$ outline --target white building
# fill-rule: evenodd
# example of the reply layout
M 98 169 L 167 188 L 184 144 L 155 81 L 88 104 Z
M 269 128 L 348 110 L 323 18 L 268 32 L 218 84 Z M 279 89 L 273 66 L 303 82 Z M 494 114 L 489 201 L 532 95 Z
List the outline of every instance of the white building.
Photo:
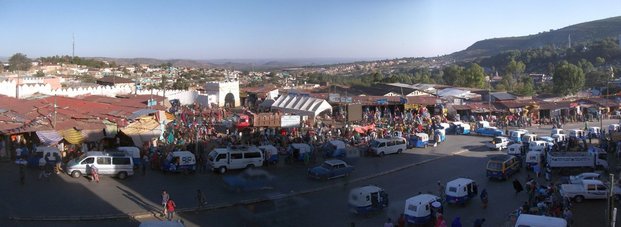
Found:
M 229 81 L 217 82 L 207 82 L 204 87 L 205 92 L 207 96 L 214 96 L 217 101 L 216 105 L 220 107 L 225 107 L 223 106 L 232 107 L 236 107 L 240 106 L 240 97 L 239 80 L 227 80 Z

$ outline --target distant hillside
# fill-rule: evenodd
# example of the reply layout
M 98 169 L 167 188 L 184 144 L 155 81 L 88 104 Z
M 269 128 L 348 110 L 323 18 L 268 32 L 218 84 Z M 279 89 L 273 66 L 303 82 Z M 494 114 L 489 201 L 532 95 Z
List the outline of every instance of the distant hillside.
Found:
M 523 50 L 531 48 L 537 48 L 552 45 L 560 46 L 568 44 L 568 37 L 570 34 L 572 43 L 598 39 L 603 39 L 607 37 L 618 37 L 621 33 L 621 16 L 572 25 L 561 29 L 548 31 L 533 35 L 516 37 L 496 38 L 479 41 L 462 51 L 456 52 L 450 55 L 457 60 L 468 60 L 481 57 L 491 56 L 509 50 Z
M 92 57 L 92 59 L 100 60 L 105 61 L 112 61 L 120 65 L 144 64 L 155 65 L 159 65 L 164 64 L 169 62 L 173 64 L 173 66 L 194 67 L 207 67 L 212 66 L 208 62 L 204 61 L 197 60 L 177 59 L 165 59 L 143 58 L 119 58 L 97 57 Z

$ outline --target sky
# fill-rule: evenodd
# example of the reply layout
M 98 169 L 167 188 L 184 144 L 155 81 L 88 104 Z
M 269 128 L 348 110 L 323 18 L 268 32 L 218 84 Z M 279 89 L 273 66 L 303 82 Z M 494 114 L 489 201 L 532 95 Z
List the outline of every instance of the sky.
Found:
M 20 52 L 31 58 L 56 55 L 72 55 L 72 34 L 75 38 L 75 56 L 132 58 L 139 57 L 166 59 L 295 59 L 328 58 L 377 59 L 408 57 L 429 57 L 447 54 L 462 50 L 480 40 L 497 37 L 530 35 L 579 23 L 621 15 L 621 0 L 588 1 L 562 0 L 483 1 L 479 0 L 217 0 L 190 1 L 144 0 L 117 0 L 95 1 L 71 0 L 0 0 L 0 56 L 7 57 Z

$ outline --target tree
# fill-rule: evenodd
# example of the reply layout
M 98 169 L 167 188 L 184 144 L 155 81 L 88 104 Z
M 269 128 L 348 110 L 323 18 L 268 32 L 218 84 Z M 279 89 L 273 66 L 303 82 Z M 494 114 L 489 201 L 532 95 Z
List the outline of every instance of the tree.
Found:
M 177 90 L 187 90 L 189 88 L 190 84 L 187 80 L 181 78 L 177 78 L 172 85 L 172 89 Z
M 444 68 L 443 71 L 443 80 L 449 85 L 456 85 L 457 80 L 463 72 L 463 68 L 457 65 L 451 65 L 449 66 Z
M 596 67 L 597 66 L 602 66 L 605 62 L 605 58 L 600 57 L 596 57 L 595 60 Z
M 37 71 L 35 75 L 33 76 L 38 77 L 44 77 L 45 75 L 46 74 L 41 71 Z
M 520 81 L 521 85 L 518 90 L 517 88 L 517 93 L 524 96 L 531 96 L 535 94 L 534 84 L 532 78 L 531 78 L 528 76 L 524 76 L 520 78 Z
M 24 54 L 20 53 L 15 53 L 9 60 L 9 65 L 10 63 L 9 70 L 12 71 L 17 71 L 15 70 L 21 71 L 25 71 L 29 70 L 32 65 L 32 61 Z
M 471 63 L 466 70 L 464 70 L 462 74 L 458 77 L 456 82 L 458 86 L 477 88 L 482 88 L 486 87 L 486 80 L 483 68 L 477 64 L 475 63 Z
M 511 59 L 505 68 L 505 73 L 513 75 L 513 79 L 517 79 L 519 74 L 521 74 L 525 72 L 526 65 L 521 61 L 516 61 L 513 59 Z
M 553 79 L 554 88 L 553 89 L 556 94 L 563 95 L 574 94 L 581 90 L 584 86 L 585 82 L 585 75 L 581 68 L 575 65 L 574 65 L 564 61 L 556 67 L 554 72 Z

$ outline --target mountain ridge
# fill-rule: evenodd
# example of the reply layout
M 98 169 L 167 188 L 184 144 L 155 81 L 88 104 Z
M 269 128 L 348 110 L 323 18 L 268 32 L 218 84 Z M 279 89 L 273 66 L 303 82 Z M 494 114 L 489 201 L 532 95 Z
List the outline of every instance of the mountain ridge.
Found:
M 450 56 L 460 61 L 472 60 L 477 58 L 490 56 L 511 50 L 522 50 L 547 46 L 563 45 L 567 45 L 571 35 L 571 42 L 576 43 L 585 41 L 601 39 L 609 37 L 613 37 L 617 38 L 621 33 L 621 16 L 617 16 L 603 19 L 585 22 L 567 26 L 560 29 L 546 31 L 531 35 L 507 37 L 485 39 L 476 42 L 464 50 L 452 53 Z

